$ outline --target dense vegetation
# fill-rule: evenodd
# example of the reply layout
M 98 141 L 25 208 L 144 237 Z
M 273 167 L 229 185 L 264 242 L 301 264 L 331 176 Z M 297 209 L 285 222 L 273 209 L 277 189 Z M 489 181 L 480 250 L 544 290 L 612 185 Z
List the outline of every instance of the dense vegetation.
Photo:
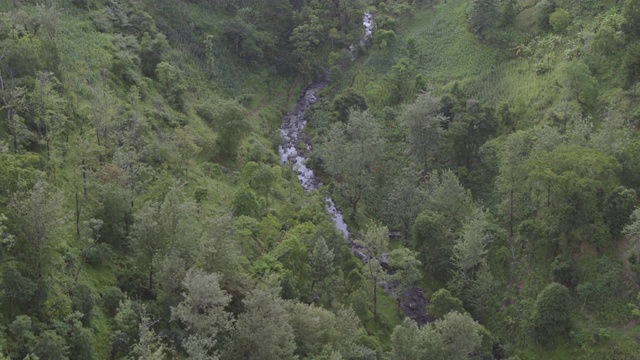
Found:
M 0 3 L 0 215 L 0 358 L 15 359 L 555 359 L 636 359 L 639 352 L 640 276 L 640 104 L 636 88 L 640 79 L 640 6 L 637 1 L 519 0 L 211 0 L 47 0 L 14 0 Z M 306 193 L 289 166 L 281 164 L 277 153 L 283 114 L 293 108 L 304 84 L 322 80 L 330 82 L 308 114 L 309 163 L 328 185 Z M 433 321 L 421 327 L 403 315 L 396 302 L 417 286 L 426 292 Z M 372 259 L 365 264 L 354 256 L 324 208 L 329 193 L 346 215 L 354 241 Z M 363 12 L 375 13 L 376 32 L 368 46 L 347 50 L 362 37 Z

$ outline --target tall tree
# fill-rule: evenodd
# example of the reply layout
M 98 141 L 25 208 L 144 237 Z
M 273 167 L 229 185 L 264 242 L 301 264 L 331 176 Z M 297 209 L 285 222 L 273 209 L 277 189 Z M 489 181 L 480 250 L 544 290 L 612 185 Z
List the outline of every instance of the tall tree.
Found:
M 12 138 L 12 141 L 14 153 L 17 153 L 17 151 L 20 140 L 26 132 L 26 129 L 23 118 L 18 114 L 26 109 L 26 89 L 17 85 L 15 79 L 6 79 L 1 68 L 0 69 L 0 94 L 3 104 L 2 109 L 6 111 L 7 117 L 7 127 Z M 2 61 L 4 56 L 0 55 L 0 64 Z
M 623 231 L 624 234 L 629 237 L 629 247 L 627 251 L 628 256 L 632 256 L 635 257 L 635 263 L 640 265 L 640 208 L 636 208 L 633 212 L 631 216 L 631 223 L 626 226 Z
M 451 284 L 455 294 L 462 297 L 466 302 L 467 293 L 475 282 L 481 269 L 487 266 L 486 257 L 488 243 L 492 240 L 487 231 L 488 222 L 486 218 L 486 214 L 481 210 L 477 209 L 464 225 L 461 235 L 457 242 L 454 246 L 451 261 L 455 269 L 453 278 Z
M 31 107 L 33 111 L 39 139 L 46 146 L 47 158 L 51 167 L 55 179 L 55 163 L 52 159 L 51 144 L 55 137 L 65 130 L 67 118 L 64 112 L 64 101 L 57 92 L 56 88 L 59 84 L 58 80 L 51 72 L 38 72 L 34 89 L 31 96 Z
M 309 263 L 313 280 L 311 287 L 312 291 L 315 284 L 329 278 L 334 271 L 334 251 L 328 247 L 324 238 L 320 238 L 311 252 L 309 256 Z
M 293 329 L 287 320 L 286 302 L 280 297 L 280 288 L 270 285 L 274 281 L 267 280 L 258 285 L 254 290 L 249 293 L 243 301 L 245 312 L 239 315 L 231 334 L 233 341 L 228 352 L 223 355 L 223 359 L 272 360 L 290 360 L 295 359 L 294 352 L 295 346 Z
M 382 280 L 385 275 L 385 272 L 381 265 L 382 256 L 387 250 L 389 241 L 388 236 L 389 232 L 387 227 L 379 224 L 371 224 L 363 235 L 362 240 L 357 241 L 363 248 L 365 252 L 369 257 L 366 267 L 368 271 L 366 272 L 373 287 L 373 305 L 374 321 L 377 321 L 377 295 L 378 283 Z
M 547 343 L 558 339 L 558 337 L 568 334 L 571 326 L 571 298 L 569 290 L 563 285 L 553 282 L 543 289 L 536 299 L 531 320 L 533 335 L 536 340 L 542 343 Z
M 388 254 L 389 265 L 393 272 L 389 279 L 398 283 L 398 290 L 402 297 L 406 291 L 412 288 L 420 279 L 422 275 L 420 269 L 422 265 L 418 259 L 417 261 L 417 254 L 409 249 L 403 247 L 401 248 L 395 249 Z
M 31 190 L 16 194 L 10 204 L 12 211 L 12 223 L 15 230 L 16 240 L 15 250 L 18 256 L 24 260 L 33 271 L 36 278 L 42 278 L 47 272 L 53 260 L 56 245 L 60 240 L 59 235 L 65 224 L 62 206 L 62 194 L 43 180 L 39 180 Z
M 342 122 L 333 124 L 320 152 L 326 171 L 336 179 L 336 186 L 341 195 L 348 200 L 351 206 L 351 217 L 355 218 L 358 203 L 367 189 L 371 186 L 375 175 L 382 172 L 382 150 L 385 142 L 381 136 L 380 129 L 372 115 L 368 112 L 352 112 L 346 125 Z
M 444 131 L 441 125 L 445 122 L 445 118 L 440 111 L 440 98 L 435 97 L 427 93 L 423 93 L 418 96 L 415 102 L 405 107 L 399 118 L 400 122 L 407 128 L 407 140 L 411 146 L 412 150 L 423 170 L 423 175 L 429 174 L 430 169 L 429 165 L 439 150 Z
M 194 159 L 202 149 L 196 143 L 196 138 L 191 129 L 179 128 L 174 129 L 174 138 L 175 144 L 180 160 L 180 166 L 183 170 L 186 182 L 189 183 L 189 168 Z
M 214 273 L 208 274 L 198 269 L 190 269 L 186 274 L 183 284 L 187 292 L 183 293 L 184 299 L 178 306 L 172 308 L 172 318 L 179 320 L 186 326 L 189 336 L 184 340 L 183 344 L 191 359 L 219 359 L 218 353 L 215 349 L 218 334 L 230 330 L 232 323 L 231 314 L 225 310 L 231 300 L 231 296 L 220 288 L 218 275 Z
M 472 32 L 480 36 L 481 36 L 483 32 L 494 24 L 500 17 L 500 13 L 497 0 L 472 0 L 469 12 L 468 23 Z

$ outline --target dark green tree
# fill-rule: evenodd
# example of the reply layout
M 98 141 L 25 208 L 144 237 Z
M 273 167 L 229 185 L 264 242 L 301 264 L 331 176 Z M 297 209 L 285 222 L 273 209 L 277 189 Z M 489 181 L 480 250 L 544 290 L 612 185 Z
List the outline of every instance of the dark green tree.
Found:
M 460 313 L 464 313 L 465 312 L 462 301 L 456 297 L 451 294 L 448 289 L 442 288 L 433 293 L 431 297 L 430 302 L 428 309 L 430 315 L 436 319 L 440 319 L 445 315 L 452 311 L 456 311 Z
M 605 223 L 608 225 L 611 232 L 614 237 L 619 237 L 625 225 L 630 222 L 630 216 L 635 208 L 637 201 L 637 195 L 635 190 L 626 188 L 622 186 L 617 186 L 608 194 L 604 201 L 603 208 L 603 215 Z
M 571 328 L 571 297 L 568 288 L 561 284 L 554 282 L 543 289 L 536 299 L 531 319 L 532 331 L 534 339 L 542 344 L 546 344 L 558 339 L 559 337 L 567 335 Z
M 500 13 L 497 0 L 472 0 L 470 7 L 468 20 L 468 24 L 472 32 L 480 36 L 487 29 L 491 27 L 500 16 Z

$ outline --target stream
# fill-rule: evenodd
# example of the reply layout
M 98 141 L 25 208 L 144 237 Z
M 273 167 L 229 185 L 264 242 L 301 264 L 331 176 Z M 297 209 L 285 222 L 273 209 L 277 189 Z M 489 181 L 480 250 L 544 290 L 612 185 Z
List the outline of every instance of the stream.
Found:
M 291 168 L 301 183 L 306 192 L 322 187 L 322 182 L 306 164 L 306 154 L 312 150 L 311 141 L 302 134 L 307 123 L 305 115 L 307 110 L 318 100 L 319 92 L 329 83 L 324 80 L 309 84 L 302 93 L 294 110 L 283 117 L 281 132 L 283 143 L 279 148 L 279 152 L 282 164 Z M 421 326 L 431 320 L 426 310 L 428 303 L 424 296 L 423 290 L 415 286 L 409 289 L 403 294 L 395 294 L 399 285 L 386 281 L 380 282 L 386 293 L 393 297 L 398 299 L 399 306 L 405 315 L 415 321 Z M 336 227 L 343 235 L 349 248 L 357 258 L 366 264 L 369 260 L 369 256 L 363 252 L 361 247 L 353 241 L 342 213 L 336 206 L 332 198 L 328 194 L 325 199 L 327 212 L 331 215 Z M 373 29 L 376 25 L 373 21 L 373 16 L 370 12 L 366 12 L 363 18 L 364 36 L 348 48 L 356 59 L 358 47 L 364 47 L 373 35 Z M 381 259 L 381 263 L 386 273 L 391 273 L 386 255 Z M 301 149 L 298 144 L 305 144 Z

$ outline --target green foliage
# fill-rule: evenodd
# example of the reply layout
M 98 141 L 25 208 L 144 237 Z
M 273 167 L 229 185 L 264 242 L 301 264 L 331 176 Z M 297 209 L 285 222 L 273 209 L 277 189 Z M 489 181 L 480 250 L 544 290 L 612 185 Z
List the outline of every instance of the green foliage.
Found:
M 392 350 L 389 358 L 396 360 L 405 359 L 435 358 L 450 359 L 461 359 L 468 358 L 480 347 L 482 339 L 481 335 L 482 326 L 476 322 L 467 314 L 453 311 L 447 314 L 441 319 L 429 324 L 420 330 L 413 321 L 407 319 L 402 325 L 395 328 L 392 337 Z
M 636 3 L 632 0 L 625 0 L 622 9 L 622 14 L 625 20 L 623 27 L 624 31 L 631 36 L 640 37 L 640 11 L 638 8 Z
M 562 32 L 568 27 L 571 22 L 571 15 L 566 9 L 559 8 L 549 15 L 549 23 L 555 32 Z
M 344 122 L 348 121 L 349 116 L 349 112 L 353 109 L 357 111 L 362 111 L 367 110 L 367 106 L 365 98 L 360 94 L 351 88 L 349 88 L 344 92 L 338 95 L 334 98 L 332 106 L 334 110 L 339 114 L 339 119 Z
M 497 0 L 473 0 L 471 3 L 471 7 L 469 11 L 468 24 L 472 32 L 479 35 L 492 26 L 494 22 L 498 19 L 500 14 Z
M 581 60 L 573 60 L 573 61 L 566 63 L 562 70 L 562 72 L 559 80 L 563 87 L 563 92 L 566 98 L 569 99 L 575 100 L 585 107 L 589 107 L 593 106 L 598 96 L 597 80 L 591 75 L 591 72 L 585 63 Z
M 17 305 L 24 306 L 30 303 L 38 288 L 38 284 L 27 277 L 23 276 L 14 266 L 9 266 L 3 271 L 2 278 L 2 291 L 3 297 L 9 302 Z
M 555 0 L 542 0 L 535 5 L 535 10 L 536 22 L 538 27 L 543 30 L 548 30 L 550 27 L 549 16 L 554 12 L 556 8 L 556 4 Z
M 576 285 L 577 279 L 575 267 L 573 261 L 570 257 L 566 255 L 561 254 L 556 257 L 551 265 L 551 272 L 554 281 L 567 287 L 572 288 Z
M 430 303 L 428 310 L 430 315 L 432 315 L 436 319 L 440 319 L 447 314 L 453 311 L 464 313 L 464 309 L 462 301 L 454 296 L 445 288 L 442 288 L 438 290 L 431 296 Z
M 381 152 L 384 141 L 381 136 L 380 127 L 369 112 L 354 112 L 350 114 L 348 124 L 338 123 L 333 124 L 321 150 L 320 154 L 324 162 L 325 170 L 336 178 L 336 186 L 341 195 L 347 199 L 351 207 L 351 217 L 355 218 L 357 206 L 364 193 L 372 184 L 375 173 L 382 173 Z
M 90 327 L 93 314 L 93 309 L 95 305 L 96 301 L 95 297 L 92 292 L 90 288 L 86 285 L 80 283 L 74 290 L 72 294 L 72 299 L 73 307 L 75 311 L 79 311 L 82 315 L 81 321 L 85 327 Z
M 102 298 L 102 302 L 107 311 L 110 316 L 114 316 L 118 309 L 120 302 L 124 300 L 124 295 L 120 289 L 116 287 L 107 287 L 104 291 Z
M 258 205 L 255 194 L 248 185 L 241 185 L 236 191 L 233 198 L 233 212 L 235 216 L 239 216 L 243 215 L 248 216 L 253 216 L 256 212 Z
M 532 326 L 533 337 L 541 343 L 546 344 L 556 340 L 560 337 L 568 335 L 571 325 L 571 299 L 569 291 L 565 286 L 555 282 L 550 284 L 541 291 L 536 300 L 531 320 Z
M 184 79 L 183 72 L 175 66 L 167 62 L 161 62 L 156 65 L 155 72 L 158 79 L 160 89 L 167 102 L 173 106 L 178 110 L 183 111 L 185 108 L 185 101 L 186 83 Z
M 162 61 L 163 55 L 169 47 L 166 36 L 158 32 L 153 40 L 149 34 L 150 33 L 145 33 L 140 42 L 140 51 L 141 69 L 143 74 L 148 77 L 153 78 L 156 76 L 156 69 L 160 62 Z
M 636 190 L 626 188 L 621 186 L 618 186 L 611 191 L 604 200 L 603 207 L 603 216 L 605 221 L 614 237 L 619 237 L 624 226 L 629 222 L 630 216 L 634 209 L 637 202 Z

